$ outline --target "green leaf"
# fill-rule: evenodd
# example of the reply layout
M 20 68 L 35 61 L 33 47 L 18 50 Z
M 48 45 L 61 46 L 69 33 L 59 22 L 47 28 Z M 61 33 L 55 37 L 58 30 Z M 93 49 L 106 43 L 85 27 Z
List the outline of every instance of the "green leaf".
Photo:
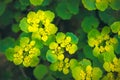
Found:
M 22 32 L 19 37 L 21 38 L 24 37 L 30 37 L 31 35 L 31 33 L 28 33 Z
M 30 3 L 35 6 L 39 6 L 42 5 L 42 4 L 44 0 L 30 0 Z
M 89 10 L 96 10 L 95 1 L 96 0 L 82 0 L 82 4 L 85 5 L 83 6 Z
M 119 10 L 120 8 L 120 4 L 119 6 L 120 0 L 110 0 L 110 7 L 115 10 Z
M 108 1 L 106 0 L 96 0 L 96 5 L 97 9 L 101 11 L 105 11 L 107 9 L 108 5 Z
M 106 26 L 104 27 L 103 28 L 101 34 L 104 35 L 111 33 L 110 32 L 110 27 Z
M 76 80 L 82 80 L 82 77 L 80 75 L 82 70 L 83 72 L 83 69 L 79 66 L 78 66 L 72 69 L 72 77 Z
M 59 62 L 57 60 L 57 62 L 50 64 L 50 70 L 55 71 L 57 71 Z
M 30 63 L 30 66 L 33 67 L 37 66 L 39 62 L 39 58 L 35 56 L 36 57 L 33 57 Z
M 48 35 L 48 40 L 45 42 L 43 43 L 48 46 L 50 43 L 55 41 L 55 35 L 50 35 L 49 37 Z
M 40 48 L 40 49 L 44 47 L 42 46 L 44 46 L 42 41 L 37 39 L 35 39 L 35 47 Z
M 113 24 L 111 24 L 110 28 L 111 27 L 113 33 L 116 33 L 120 31 L 120 21 L 116 21 L 118 22 L 114 22 Z
M 56 36 L 56 39 L 57 43 L 60 43 L 65 39 L 66 35 L 62 32 L 58 32 Z
M 44 0 L 42 4 L 43 8 L 45 6 L 47 6 L 53 1 L 51 0 Z
M 29 45 L 30 39 L 27 37 L 21 37 L 20 41 L 20 45 L 23 46 L 27 45 L 28 43 Z
M 70 13 L 75 14 L 77 14 L 79 11 L 79 0 L 67 0 L 66 5 L 67 3 L 67 7 Z
M 13 58 L 14 53 L 14 49 L 12 48 L 8 48 L 5 53 L 6 56 L 8 60 L 12 61 L 14 57 Z
M 55 76 L 49 75 L 42 80 L 57 80 L 53 77 Z
M 71 18 L 72 16 L 72 14 L 68 11 L 66 3 L 63 1 L 61 2 L 57 5 L 57 6 L 55 10 L 56 10 L 57 15 L 63 19 L 63 20 L 67 20 Z
M 88 34 L 88 39 L 93 38 L 98 38 L 96 37 L 100 36 L 100 32 L 96 29 L 92 29 Z
M 95 47 L 93 50 L 93 54 L 96 58 L 97 57 L 100 55 L 99 47 Z
M 12 27 L 12 31 L 16 33 L 20 30 L 19 25 L 17 24 L 13 24 Z
M 92 80 L 100 80 L 100 78 L 101 78 L 103 73 L 101 69 L 97 67 L 93 68 L 92 76 Z
M 113 61 L 113 59 L 117 56 L 112 52 L 105 52 L 102 54 L 104 58 L 104 61 L 109 62 Z
M 10 37 L 6 37 L 6 38 L 0 41 L 0 52 L 3 52 L 3 54 L 6 50 L 7 49 L 10 47 L 14 47 L 15 43 L 15 42 L 14 38 Z
M 3 14 L 6 8 L 6 4 L 5 4 L 2 2 L 0 2 L 0 16 Z
M 91 64 L 90 60 L 86 59 L 84 59 L 78 63 L 80 63 L 80 67 L 81 66 L 84 68 L 82 69 L 87 69 L 85 68 L 89 65 L 91 65 Z
M 115 50 L 116 54 L 120 54 L 120 38 L 117 38 L 118 42 L 118 43 L 115 48 Z
M 88 16 L 84 18 L 81 25 L 84 31 L 87 33 L 94 28 L 96 29 L 99 25 L 99 22 L 97 18 L 93 16 Z
M 71 38 L 71 43 L 73 44 L 77 44 L 79 39 L 78 38 L 76 35 L 70 32 L 68 32 L 67 31 L 66 36 L 70 36 Z
M 71 59 L 70 62 L 70 68 L 72 69 L 76 67 L 77 65 L 78 67 L 78 61 L 75 59 Z
M 116 18 L 117 17 L 113 16 L 117 14 L 113 12 L 115 11 L 111 10 L 107 9 L 109 10 L 103 11 L 104 12 L 99 11 L 99 15 L 102 21 L 107 24 L 109 25 L 113 23 L 115 20 L 116 22 Z
M 28 28 L 29 24 L 27 22 L 27 18 L 25 16 L 20 22 L 19 26 L 21 30 L 27 33 L 28 33 Z
M 105 71 L 110 72 L 111 70 L 110 66 L 111 62 L 104 62 L 103 67 L 105 70 Z
M 26 6 L 30 5 L 30 4 L 29 0 L 20 0 L 18 1 L 22 4 L 20 5 L 25 5 Z
M 57 55 L 51 52 L 53 51 L 49 50 L 48 49 L 46 56 L 47 60 L 52 63 L 56 62 L 57 60 Z
M 93 56 L 93 52 L 91 47 L 87 45 L 83 47 L 83 50 L 85 57 L 93 60 L 95 57 Z
M 42 80 L 48 72 L 47 67 L 45 65 L 41 64 L 36 67 L 35 68 L 33 72 L 34 75 L 37 80 Z

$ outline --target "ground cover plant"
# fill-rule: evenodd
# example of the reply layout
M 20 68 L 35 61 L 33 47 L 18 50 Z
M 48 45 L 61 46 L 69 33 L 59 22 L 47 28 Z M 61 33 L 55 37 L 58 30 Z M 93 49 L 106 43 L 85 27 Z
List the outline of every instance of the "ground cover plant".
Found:
M 120 0 L 2 0 L 0 3 L 0 72 L 0 80 L 120 80 L 120 4 Z

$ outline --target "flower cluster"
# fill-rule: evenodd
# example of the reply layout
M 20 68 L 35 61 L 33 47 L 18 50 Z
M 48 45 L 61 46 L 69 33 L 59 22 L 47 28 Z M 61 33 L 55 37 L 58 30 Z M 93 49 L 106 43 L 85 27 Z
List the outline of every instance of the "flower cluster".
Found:
M 120 78 L 120 73 L 116 75 L 114 73 L 110 72 L 106 74 L 101 80 L 119 80 Z
M 117 5 L 120 1 L 118 0 L 91 0 L 85 1 L 87 0 L 82 0 L 82 4 L 85 5 L 83 6 L 89 10 L 94 10 L 98 9 L 100 11 L 104 11 L 109 7 L 110 7 L 114 10 L 119 10 L 119 7 Z
M 56 37 L 56 41 L 50 43 L 48 52 L 47 52 L 46 56 L 48 60 L 49 61 L 53 63 L 57 61 L 57 60 L 61 60 L 60 61 L 64 59 L 65 58 L 65 54 L 64 54 L 66 50 L 70 55 L 71 53 L 71 55 L 75 53 L 78 48 L 77 45 L 78 39 L 74 34 L 70 33 L 69 32 L 65 34 L 61 32 L 60 32 L 58 33 L 57 33 Z
M 31 40 L 27 37 L 22 37 L 20 40 L 20 45 L 16 45 L 15 47 L 11 49 L 14 53 L 13 52 L 13 57 L 12 61 L 17 65 L 23 64 L 23 66 L 27 67 L 32 66 L 30 67 L 36 66 L 39 62 L 38 56 L 40 56 L 40 52 L 39 48 L 35 47 L 36 42 L 34 40 L 30 41 Z
M 107 74 L 103 79 L 103 80 L 107 79 L 106 80 L 110 78 L 112 78 L 112 80 L 119 80 L 120 78 L 120 59 L 119 59 L 115 57 L 112 62 L 105 62 L 103 65 L 103 66 L 105 70 L 105 71 L 109 72 Z M 118 77 L 114 77 L 116 76 L 116 73 Z
M 55 34 L 57 31 L 57 27 L 52 23 L 51 22 L 53 21 L 54 17 L 55 16 L 53 12 L 49 11 L 46 11 L 38 10 L 36 13 L 32 11 L 28 13 L 27 17 L 25 17 L 21 20 L 20 27 L 24 32 L 24 30 L 25 28 L 22 27 L 26 27 L 26 31 L 28 34 L 29 32 L 32 33 L 32 38 L 36 38 L 41 40 L 45 42 L 48 40 L 49 36 Z
M 70 66 L 72 73 L 73 78 L 76 80 L 98 80 L 102 77 L 102 73 L 101 69 L 97 67 L 93 67 L 91 66 L 91 62 L 89 60 L 83 59 L 82 61 L 78 62 L 77 60 L 73 59 L 70 61 Z
M 120 74 L 120 59 L 119 59 L 115 57 L 112 62 L 105 62 L 103 66 L 106 71 L 109 72 L 119 72 Z
M 64 74 L 68 74 L 69 72 L 70 63 L 69 62 L 69 58 L 65 58 L 64 60 L 58 61 L 54 63 L 53 62 L 50 66 L 50 69 L 54 71 L 60 71 L 61 73 L 61 70 Z
M 110 28 L 109 27 L 105 27 L 103 28 L 101 33 L 97 30 L 95 29 L 91 30 L 88 34 L 88 44 L 92 47 L 94 47 L 93 52 L 95 56 L 97 56 L 101 53 L 107 52 L 114 53 L 114 48 L 118 41 L 117 40 L 115 37 L 111 37 L 109 36 L 110 30 Z

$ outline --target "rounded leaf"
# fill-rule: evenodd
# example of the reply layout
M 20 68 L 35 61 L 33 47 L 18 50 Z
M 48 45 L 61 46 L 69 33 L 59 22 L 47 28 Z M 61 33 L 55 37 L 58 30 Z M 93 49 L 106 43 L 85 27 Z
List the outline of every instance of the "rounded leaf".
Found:
M 103 28 L 101 34 L 104 35 L 111 33 L 110 32 L 110 27 L 106 26 L 104 27 Z
M 70 19 L 72 16 L 72 14 L 68 11 L 66 3 L 63 1 L 57 5 L 56 10 L 57 15 L 63 19 L 64 20 Z
M 33 67 L 37 66 L 39 62 L 39 58 L 35 56 L 35 57 L 32 58 L 30 64 L 31 67 Z
M 38 6 L 42 5 L 42 4 L 44 0 L 30 0 L 30 3 L 34 5 L 34 6 Z
M 34 75 L 37 80 L 42 80 L 44 78 L 42 77 L 46 77 L 45 76 L 48 72 L 47 67 L 45 65 L 41 64 L 36 67 L 35 68 L 33 72 Z
M 98 38 L 96 37 L 100 36 L 100 32 L 96 29 L 92 29 L 88 34 L 88 39 L 93 38 Z
M 65 39 L 66 35 L 62 32 L 58 32 L 56 36 L 56 39 L 57 43 L 60 43 Z
M 8 48 L 5 53 L 6 56 L 8 60 L 13 61 L 13 60 L 14 56 L 13 58 L 14 53 L 14 49 L 12 48 Z
M 70 12 L 70 13 L 75 14 L 77 14 L 79 11 L 79 0 L 67 0 L 66 5 L 67 3 L 67 7 Z
M 79 39 L 78 38 L 76 35 L 70 32 L 67 32 L 66 35 L 67 36 L 71 37 L 71 43 L 73 44 L 77 44 Z
M 70 67 L 71 69 L 77 66 L 78 66 L 78 61 L 75 59 L 71 59 L 70 62 Z
M 50 65 L 50 70 L 55 71 L 57 71 L 59 63 L 60 62 L 56 62 L 51 64 Z
M 81 66 L 82 66 L 85 70 L 87 66 L 90 65 L 91 65 L 91 61 L 87 59 L 83 59 L 83 60 L 79 62 Z
M 82 2 L 85 8 L 87 8 L 89 10 L 96 10 L 95 1 L 97 0 L 82 0 Z
M 97 18 L 93 16 L 88 16 L 84 18 L 81 25 L 84 31 L 84 32 L 88 33 L 90 31 L 94 28 L 97 28 L 99 26 L 99 22 Z
M 108 5 L 108 1 L 106 0 L 96 0 L 96 5 L 97 9 L 101 11 L 105 11 L 107 9 Z
M 116 21 L 118 22 L 113 22 L 115 23 L 111 24 L 110 28 L 111 27 L 113 33 L 118 33 L 116 32 L 120 31 L 120 21 Z
M 28 28 L 29 24 L 27 22 L 27 18 L 25 17 L 23 18 L 22 19 L 20 22 L 19 26 L 21 30 L 27 33 L 28 32 Z
M 103 73 L 101 69 L 97 67 L 93 68 L 92 76 L 92 80 L 100 80 L 100 78 L 101 78 Z
M 120 4 L 119 6 L 120 0 L 111 0 L 109 1 L 110 3 L 110 7 L 115 10 L 119 10 L 120 8 Z
M 58 59 L 56 54 L 52 53 L 52 51 L 50 50 L 48 50 L 46 56 L 47 60 L 52 63 L 56 62 L 57 60 Z

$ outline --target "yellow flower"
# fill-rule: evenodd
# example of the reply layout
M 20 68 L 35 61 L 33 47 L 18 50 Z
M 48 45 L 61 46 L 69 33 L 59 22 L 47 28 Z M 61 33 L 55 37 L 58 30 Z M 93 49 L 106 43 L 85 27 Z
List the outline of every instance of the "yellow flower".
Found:
M 31 58 L 28 56 L 27 56 L 24 58 L 23 65 L 26 67 L 30 66 L 30 62 Z
M 40 25 L 36 24 L 33 24 L 28 26 L 28 31 L 31 32 L 37 32 L 38 30 L 38 26 Z
M 65 40 L 65 43 L 70 43 L 71 41 L 71 37 L 67 36 Z
M 65 58 L 64 62 L 67 63 L 69 62 L 69 58 Z
M 64 74 L 68 74 L 69 73 L 69 69 L 67 68 L 63 68 L 63 72 Z
M 82 70 L 81 69 L 79 74 L 81 78 L 81 80 L 85 80 L 86 73 Z
M 91 80 L 92 74 L 92 68 L 89 64 L 86 68 L 86 80 Z
M 24 61 L 20 58 L 14 58 L 13 60 L 14 64 L 19 65 Z
M 40 10 L 37 11 L 37 16 L 39 20 L 44 21 L 45 15 L 44 11 Z
M 68 52 L 70 53 L 68 54 L 74 54 L 77 50 L 78 48 L 76 44 L 72 44 L 72 46 L 70 48 Z
M 43 35 L 41 39 L 45 42 L 48 40 L 48 36 L 44 35 L 44 37 Z
M 60 61 L 64 59 L 64 54 L 58 54 L 58 60 L 60 60 Z
M 99 50 L 101 51 L 99 52 L 104 52 L 105 50 L 106 49 L 102 46 L 100 46 Z

